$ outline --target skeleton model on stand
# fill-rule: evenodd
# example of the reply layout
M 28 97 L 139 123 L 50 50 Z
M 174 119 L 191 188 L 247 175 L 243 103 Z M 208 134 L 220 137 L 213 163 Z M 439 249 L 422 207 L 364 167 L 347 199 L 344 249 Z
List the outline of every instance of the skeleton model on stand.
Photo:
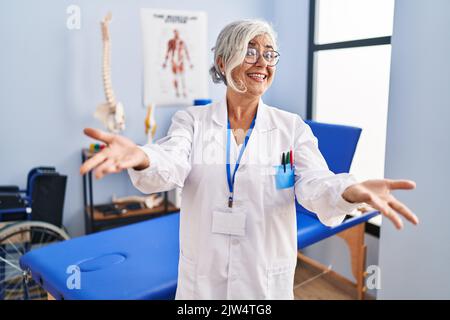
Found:
M 112 18 L 111 12 L 110 11 L 101 23 L 102 36 L 103 42 L 103 80 L 106 102 L 99 105 L 94 113 L 94 117 L 100 120 L 106 127 L 109 132 L 119 133 L 125 129 L 125 115 L 123 106 L 121 102 L 117 102 L 112 88 L 111 77 L 111 49 L 109 29 L 109 24 Z

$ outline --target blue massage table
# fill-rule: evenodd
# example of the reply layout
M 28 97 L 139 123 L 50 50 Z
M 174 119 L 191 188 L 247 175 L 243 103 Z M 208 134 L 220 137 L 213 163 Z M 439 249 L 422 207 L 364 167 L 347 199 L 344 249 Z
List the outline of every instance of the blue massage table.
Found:
M 52 296 L 57 299 L 174 299 L 177 282 L 177 276 L 179 244 L 179 213 L 175 213 L 127 226 L 96 233 L 47 246 L 37 250 L 30 251 L 20 259 L 20 265 L 23 270 L 30 270 L 33 279 L 38 283 Z M 68 289 L 67 280 L 71 274 L 67 273 L 67 268 L 72 265 L 78 265 L 80 269 L 80 289 Z
M 33 279 L 43 287 L 54 299 L 174 299 L 177 283 L 179 244 L 179 213 L 172 214 L 131 225 L 97 233 L 50 245 L 27 253 L 20 260 L 21 268 L 30 272 Z M 329 166 L 335 173 L 348 172 L 361 130 L 356 128 L 308 122 L 319 141 L 319 147 Z M 320 223 L 316 215 L 297 204 L 298 246 L 299 250 L 331 236 L 359 226 L 380 213 L 374 212 L 347 219 L 337 227 L 327 227 Z M 66 269 L 72 265 L 77 265 L 80 270 L 80 289 L 69 289 L 66 282 L 70 275 Z
M 29 252 L 21 258 L 20 265 L 23 270 L 30 270 L 33 279 L 38 283 L 52 296 L 57 299 L 174 299 L 177 283 L 179 244 L 178 230 L 179 226 L 179 213 L 172 214 L 127 226 L 97 233 L 54 244 Z M 346 220 L 343 224 L 335 228 L 330 228 L 317 223 L 317 218 L 298 212 L 298 246 L 302 248 L 335 234 L 340 231 L 372 218 L 377 213 L 372 213 Z M 78 265 L 80 269 L 80 289 L 68 289 L 67 280 L 71 274 L 67 272 L 67 268 L 72 265 Z

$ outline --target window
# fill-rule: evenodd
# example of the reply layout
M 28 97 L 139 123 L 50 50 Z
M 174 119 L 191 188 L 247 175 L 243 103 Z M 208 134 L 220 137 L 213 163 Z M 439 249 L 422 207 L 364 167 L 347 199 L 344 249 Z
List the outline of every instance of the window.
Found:
M 320 44 L 341 42 L 362 39 L 368 39 L 392 35 L 394 4 L 394 0 L 318 0 L 316 7 L 316 18 L 317 22 L 316 43 Z
M 354 174 L 361 180 L 384 177 L 385 146 L 388 104 L 391 45 L 390 44 L 393 25 L 394 0 L 310 0 L 310 21 L 308 79 L 307 118 L 322 122 L 342 124 L 360 127 L 362 131 L 350 172 Z M 370 222 L 380 226 L 381 220 L 379 216 Z

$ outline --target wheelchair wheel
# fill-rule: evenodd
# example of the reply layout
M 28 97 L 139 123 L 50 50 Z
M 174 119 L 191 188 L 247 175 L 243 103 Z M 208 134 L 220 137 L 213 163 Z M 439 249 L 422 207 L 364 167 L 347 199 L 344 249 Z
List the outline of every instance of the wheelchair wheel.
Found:
M 0 300 L 18 300 L 41 299 L 47 299 L 47 293 L 34 280 L 29 277 L 28 273 L 20 268 L 19 261 L 22 255 L 32 250 L 40 248 L 49 244 L 70 239 L 65 231 L 49 223 L 36 221 L 23 221 L 25 222 L 14 223 L 0 229 Z

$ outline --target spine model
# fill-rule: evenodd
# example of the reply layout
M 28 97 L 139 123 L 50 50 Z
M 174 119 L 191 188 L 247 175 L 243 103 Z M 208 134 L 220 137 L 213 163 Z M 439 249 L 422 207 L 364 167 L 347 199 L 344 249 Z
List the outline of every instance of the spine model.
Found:
M 98 105 L 94 117 L 100 120 L 110 132 L 119 133 L 125 129 L 125 115 L 123 106 L 121 102 L 117 102 L 112 88 L 111 73 L 111 48 L 109 28 L 109 23 L 111 22 L 112 16 L 110 11 L 101 23 L 103 46 L 103 64 L 102 68 L 103 74 L 103 83 L 106 102 Z

